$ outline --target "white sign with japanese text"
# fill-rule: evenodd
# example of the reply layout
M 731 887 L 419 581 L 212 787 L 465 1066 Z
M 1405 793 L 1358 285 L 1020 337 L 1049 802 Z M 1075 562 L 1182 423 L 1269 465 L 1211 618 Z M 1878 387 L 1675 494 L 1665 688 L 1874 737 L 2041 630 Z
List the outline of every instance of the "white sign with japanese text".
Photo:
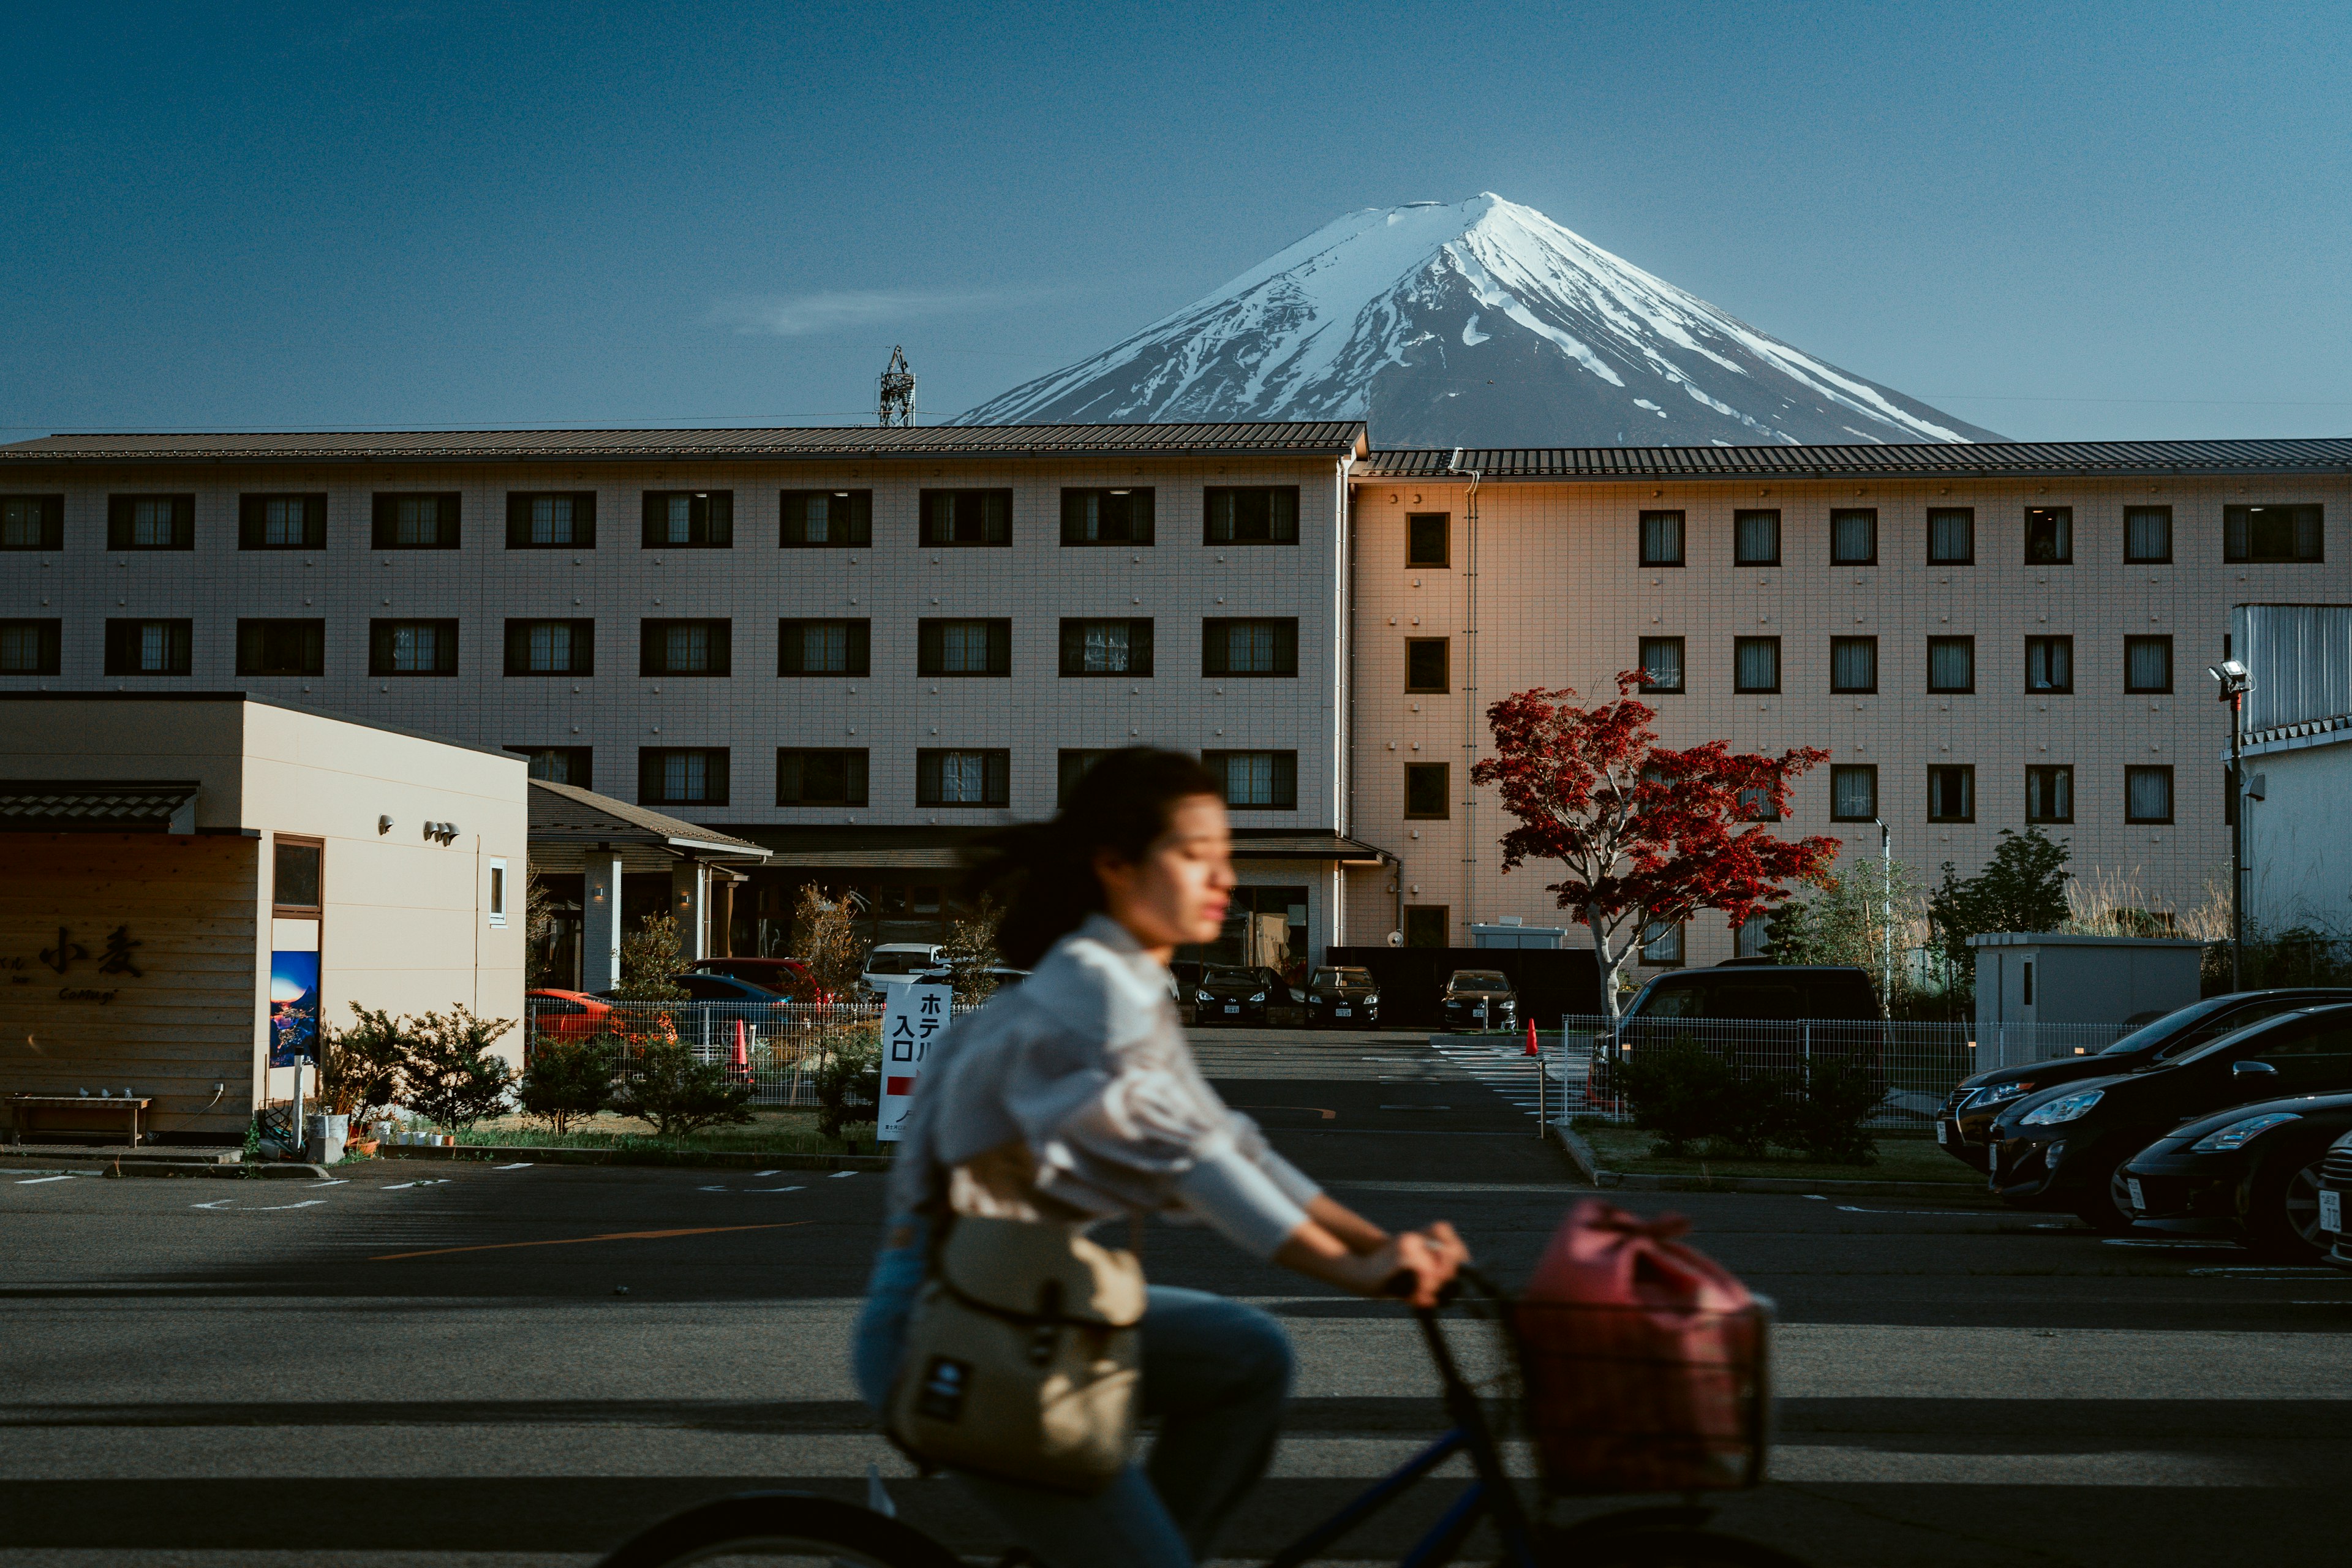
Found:
M 933 1041 L 951 1018 L 952 987 L 945 984 L 908 984 L 889 986 L 882 1026 L 881 1090 L 877 1128 L 877 1142 L 895 1142 L 900 1138 L 922 1068 Z

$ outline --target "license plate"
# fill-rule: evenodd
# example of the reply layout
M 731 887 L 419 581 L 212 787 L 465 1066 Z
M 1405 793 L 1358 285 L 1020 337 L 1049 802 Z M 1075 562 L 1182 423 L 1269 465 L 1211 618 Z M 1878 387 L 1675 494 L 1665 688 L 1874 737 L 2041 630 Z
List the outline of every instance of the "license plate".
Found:
M 1237 1004 L 1227 1004 L 1223 1010 L 1228 1014 L 1238 1014 L 1240 1008 Z
M 2142 1211 L 2147 1207 L 2140 1181 L 2136 1178 L 2126 1178 L 2126 1184 L 2132 1206 L 2137 1211 Z
M 1938 1121 L 1936 1125 L 1936 1137 L 1939 1145 L 1947 1145 L 1949 1142 L 1949 1123 Z
M 1352 1009 L 1347 1006 L 1339 1006 L 1334 1008 L 1334 1016 L 1352 1016 Z
M 2000 1161 L 2000 1152 L 1999 1144 L 1988 1144 L 1988 1171 L 1989 1176 L 1998 1177 Z
M 2325 1231 L 2340 1234 L 2343 1230 L 2342 1216 L 2342 1195 L 2340 1192 L 2324 1189 L 2318 1195 L 2318 1227 Z

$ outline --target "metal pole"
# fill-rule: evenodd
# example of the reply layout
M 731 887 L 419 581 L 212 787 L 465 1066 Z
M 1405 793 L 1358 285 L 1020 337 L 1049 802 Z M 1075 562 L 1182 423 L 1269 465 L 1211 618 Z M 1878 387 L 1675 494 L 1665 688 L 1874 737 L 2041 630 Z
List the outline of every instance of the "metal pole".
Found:
M 2242 990 L 2244 921 L 2242 903 L 2244 812 L 2246 805 L 2242 766 L 2242 691 L 2231 693 L 2231 765 L 2230 773 L 2232 862 L 2231 915 L 2231 991 Z
M 1893 956 L 1893 936 L 1891 912 L 1891 829 L 1880 819 L 1874 818 L 1874 823 L 1882 828 L 1882 912 L 1884 956 L 1881 995 L 1882 1010 L 1891 1007 Z

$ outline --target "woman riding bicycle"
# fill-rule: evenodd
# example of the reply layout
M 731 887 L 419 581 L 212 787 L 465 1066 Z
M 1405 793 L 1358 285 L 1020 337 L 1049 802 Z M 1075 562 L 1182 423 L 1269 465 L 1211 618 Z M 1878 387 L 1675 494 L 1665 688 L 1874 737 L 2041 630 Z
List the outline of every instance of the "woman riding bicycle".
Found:
M 890 1397 L 935 1225 L 953 1214 L 1087 1226 L 1116 1217 L 1161 1214 L 1196 1218 L 1253 1255 L 1362 1296 L 1395 1293 L 1428 1307 L 1467 1257 L 1449 1224 L 1392 1237 L 1335 1201 L 1269 1148 L 1251 1120 L 1225 1107 L 1199 1072 L 1176 1015 L 1166 966 L 1177 947 L 1219 937 L 1234 881 L 1221 783 L 1192 757 L 1135 748 L 1107 755 L 1087 773 L 1053 824 L 1015 830 L 977 876 L 978 889 L 1010 899 L 997 943 L 1006 962 L 1035 973 L 944 1033 L 926 1065 L 889 1182 L 890 1217 L 856 1337 L 855 1369 L 862 1394 L 880 1412 Z M 1291 1373 L 1290 1351 L 1280 1327 L 1263 1311 L 1203 1292 L 1152 1286 L 1141 1326 L 1142 1412 L 1160 1424 L 1147 1471 L 1130 1464 L 1100 1494 L 1080 1498 L 967 1474 L 960 1477 L 1019 1542 L 1054 1568 L 1191 1568 L 1268 1464 Z

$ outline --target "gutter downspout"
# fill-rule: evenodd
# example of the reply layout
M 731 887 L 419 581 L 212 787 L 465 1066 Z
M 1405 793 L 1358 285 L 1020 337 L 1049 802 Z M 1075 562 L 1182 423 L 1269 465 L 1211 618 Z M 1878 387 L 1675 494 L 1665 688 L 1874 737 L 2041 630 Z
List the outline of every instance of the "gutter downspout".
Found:
M 1469 474 L 1469 484 L 1465 504 L 1465 671 L 1463 748 L 1465 765 L 1464 924 L 1475 924 L 1477 842 L 1475 790 L 1469 774 L 1475 759 L 1478 711 L 1478 524 L 1477 494 L 1482 474 L 1477 468 L 1465 470 L 1459 466 L 1463 448 L 1457 446 L 1449 459 L 1448 472 Z

